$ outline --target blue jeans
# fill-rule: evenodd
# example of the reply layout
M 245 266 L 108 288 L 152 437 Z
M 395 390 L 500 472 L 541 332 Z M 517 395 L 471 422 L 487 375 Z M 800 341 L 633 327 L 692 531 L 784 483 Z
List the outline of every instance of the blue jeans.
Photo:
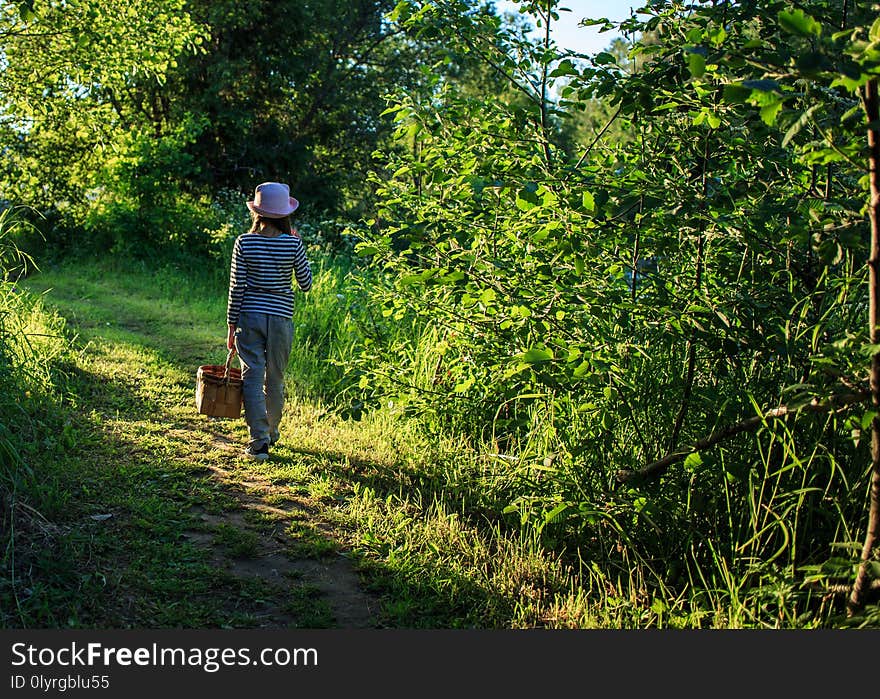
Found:
M 292 346 L 293 326 L 291 319 L 263 313 L 241 312 L 235 332 L 235 343 L 242 367 L 243 398 L 246 422 L 249 429 L 249 445 L 256 449 L 277 440 L 279 436 L 279 427 L 285 397 L 284 372 L 287 366 Z

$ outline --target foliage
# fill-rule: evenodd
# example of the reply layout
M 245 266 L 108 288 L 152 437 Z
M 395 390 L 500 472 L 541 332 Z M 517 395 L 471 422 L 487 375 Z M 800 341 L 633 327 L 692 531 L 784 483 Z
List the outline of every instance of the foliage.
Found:
M 138 132 L 149 123 L 153 137 L 162 137 L 163 103 L 143 104 L 136 97 L 139 84 L 164 84 L 181 53 L 197 50 L 203 40 L 202 31 L 183 9 L 183 1 L 158 3 L 153 0 L 135 0 L 120 7 L 90 0 L 38 3 L 25 12 L 7 2 L 0 5 L 0 40 L 4 57 L 0 86 L 4 95 L 1 144 L 5 154 L 3 172 L 3 199 L 29 205 L 55 221 L 80 224 L 94 199 L 103 196 L 108 182 L 95 179 L 107 154 L 130 159 L 138 152 Z M 126 99 L 136 105 L 137 118 L 119 113 Z
M 93 0 L 36 4 L 32 9 L 4 3 L 0 20 L 0 48 L 9 62 L 0 79 L 0 90 L 12 96 L 2 108 L 0 143 L 6 157 L 0 175 L 4 199 L 36 207 L 45 218 L 39 221 L 54 248 L 68 249 L 72 240 L 102 249 L 133 251 L 143 247 L 148 255 L 163 246 L 199 254 L 209 246 L 199 219 L 219 190 L 250 194 L 258 181 L 287 181 L 301 200 L 303 214 L 313 219 L 360 215 L 373 196 L 364 178 L 374 149 L 387 141 L 391 124 L 382 117 L 384 94 L 394 89 L 428 90 L 421 64 L 434 62 L 435 44 L 423 37 L 413 37 L 385 14 L 395 6 L 387 0 L 250 3 L 245 12 L 239 3 L 181 0 L 171 3 L 142 0 L 127 4 L 123 13 Z M 463 83 L 473 62 L 459 61 L 446 69 Z
M 583 558 L 606 557 L 599 576 L 636 567 L 642 585 L 667 597 L 685 595 L 693 609 L 719 608 L 712 590 L 724 589 L 754 624 L 788 624 L 819 609 L 803 569 L 836 559 L 835 547 L 851 547 L 864 512 L 860 479 L 868 456 L 862 435 L 873 415 L 859 405 L 870 348 L 865 330 L 866 240 L 864 158 L 865 117 L 856 92 L 877 69 L 871 12 L 818 2 L 797 10 L 782 4 L 653 3 L 620 27 L 638 36 L 625 67 L 608 51 L 580 65 L 546 45 L 486 44 L 483 24 L 455 3 L 413 3 L 409 22 L 443 32 L 446 45 L 481 53 L 526 99 L 473 100 L 436 75 L 437 89 L 425 99 L 401 94 L 389 107 L 406 148 L 379 158 L 376 180 L 383 201 L 361 232 L 360 252 L 389 278 L 373 292 L 390 324 L 417 328 L 415 335 L 377 333 L 361 357 L 362 388 L 377 400 L 393 396 L 443 429 L 463 429 L 498 459 L 494 485 L 509 498 L 508 512 Z M 566 153 L 554 119 L 558 108 L 547 96 L 559 78 L 569 105 L 607 99 L 630 137 Z M 668 455 L 693 453 L 682 464 L 640 483 L 632 474 Z M 721 427 L 754 424 L 702 453 L 688 447 Z M 777 574 L 792 585 L 783 603 L 767 602 L 763 596 Z M 556 2 L 524 3 L 523 8 L 551 22 Z M 785 418 L 747 422 L 785 404 Z
M 437 450 L 417 423 L 400 419 L 394 407 L 364 414 L 360 421 L 344 419 L 302 388 L 317 376 L 312 358 L 335 348 L 311 330 L 331 328 L 342 309 L 329 280 L 331 264 L 318 264 L 316 287 L 297 304 L 297 348 L 287 374 L 290 399 L 282 421 L 282 438 L 269 461 L 256 468 L 237 453 L 248 437 L 244 421 L 212 420 L 193 411 L 193 369 L 197 362 L 222 358 L 224 286 L 206 270 L 163 259 L 162 263 L 117 259 L 66 260 L 29 277 L 22 285 L 64 315 L 77 335 L 62 407 L 65 426 L 23 450 L 37 474 L 27 502 L 41 515 L 18 541 L 14 578 L 0 583 L 0 626 L 39 628 L 186 628 L 345 627 L 359 614 L 384 627 L 518 627 L 545 624 L 579 626 L 593 613 L 601 616 L 601 596 L 588 601 L 554 552 L 543 550 L 535 537 L 497 530 L 460 512 L 455 498 L 471 489 L 471 465 L 457 445 Z M 355 590 L 345 570 L 364 572 L 367 589 Z M 16 589 L 22 606 L 7 603 Z M 329 578 L 321 574 L 329 564 L 337 573 Z M 617 619 L 601 619 L 609 628 L 618 626 Z
M 257 3 L 249 14 L 230 2 L 174 4 L 174 22 L 161 32 L 142 16 L 168 7 L 140 0 L 130 27 L 93 2 L 3 5 L 0 38 L 6 58 L 0 88 L 13 95 L 3 113 L 4 199 L 40 203 L 48 226 L 70 220 L 104 250 L 141 253 L 143 269 L 157 267 L 156 249 L 175 247 L 214 261 L 211 288 L 222 286 L 231 241 L 240 229 L 243 198 L 257 179 L 290 180 L 305 205 L 304 231 L 330 250 L 346 246 L 342 216 L 368 212 L 352 232 L 367 268 L 318 264 L 316 287 L 297 319 L 296 395 L 317 395 L 361 419 L 394 411 L 439 441 L 452 436 L 461 459 L 413 476 L 413 516 L 391 516 L 395 503 L 375 501 L 369 489 L 357 496 L 366 517 L 386 517 L 362 532 L 377 560 L 406 538 L 399 574 L 404 587 L 439 560 L 457 577 L 456 548 L 414 536 L 444 522 L 454 543 L 473 521 L 487 522 L 498 542 L 521 536 L 536 550 L 546 546 L 634 624 L 761 627 L 871 624 L 871 615 L 844 622 L 838 589 L 851 575 L 863 527 L 867 445 L 880 423 L 867 403 L 869 362 L 878 356 L 867 323 L 868 191 L 866 133 L 878 131 L 866 114 L 866 89 L 878 72 L 880 25 L 867 6 L 811 0 L 805 3 L 652 2 L 618 27 L 634 40 L 588 57 L 558 50 L 547 31 L 562 9 L 556 0 L 526 0 L 518 6 L 544 36 L 533 40 L 524 21 L 504 22 L 488 4 L 466 0 L 378 2 Z M 310 485 L 316 498 L 333 491 L 331 479 Z M 440 580 L 427 593 L 449 601 Z M 472 522 L 448 524 L 459 508 Z M 29 54 L 41 30 L 52 38 Z M 486 621 L 462 612 L 459 623 Z
M 46 309 L 41 298 L 25 291 L 20 285 L 20 278 L 33 270 L 32 260 L 17 247 L 16 238 L 25 226 L 20 212 L 5 208 L 0 214 L 0 542 L 3 552 L 0 562 L 3 571 L 0 598 L 3 602 L 0 624 L 5 625 L 6 615 L 20 612 L 20 601 L 14 590 L 16 579 L 16 550 L 27 537 L 33 519 L 27 502 L 38 484 L 27 451 L 48 433 L 57 434 L 62 441 L 70 438 L 70 430 L 58 417 L 65 378 L 61 368 L 71 355 L 65 324 L 61 317 Z
M 192 184 L 211 188 L 226 187 L 250 192 L 256 182 L 277 178 L 290 183 L 310 215 L 317 216 L 337 208 L 356 207 L 365 193 L 358 178 L 370 153 L 385 132 L 377 117 L 382 108 L 381 94 L 389 85 L 411 85 L 413 69 L 395 28 L 381 18 L 391 5 L 388 1 L 362 0 L 353 3 L 332 0 L 310 3 L 254 2 L 243 12 L 240 3 L 188 1 L 189 12 L 205 21 L 210 38 L 204 52 L 187 56 L 163 93 L 169 102 L 171 123 L 184 122 L 191 113 L 204 120 L 204 129 L 186 150 L 201 165 Z

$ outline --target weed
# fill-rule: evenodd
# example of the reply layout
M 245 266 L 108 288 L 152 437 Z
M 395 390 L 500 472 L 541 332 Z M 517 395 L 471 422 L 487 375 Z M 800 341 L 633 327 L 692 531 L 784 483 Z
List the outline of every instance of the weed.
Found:
M 244 558 L 253 557 L 258 554 L 260 541 L 258 536 L 254 532 L 224 523 L 219 525 L 216 530 L 215 539 L 216 543 L 225 547 L 229 550 L 229 554 L 235 558 Z

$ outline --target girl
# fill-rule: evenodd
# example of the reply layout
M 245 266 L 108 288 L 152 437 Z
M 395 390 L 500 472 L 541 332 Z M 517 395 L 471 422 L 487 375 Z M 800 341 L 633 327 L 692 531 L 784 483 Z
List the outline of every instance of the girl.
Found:
M 249 442 L 244 455 L 261 462 L 269 458 L 269 448 L 280 438 L 279 427 L 284 401 L 284 371 L 288 363 L 292 343 L 293 277 L 301 291 L 306 292 L 311 288 L 312 277 L 303 242 L 296 229 L 291 226 L 290 217 L 300 203 L 290 196 L 288 185 L 276 182 L 265 182 L 256 187 L 253 201 L 246 202 L 253 218 L 250 230 L 236 238 L 231 262 L 227 317 L 228 326 L 227 347 L 237 352 L 242 366 L 242 383 L 245 418 L 249 431 Z

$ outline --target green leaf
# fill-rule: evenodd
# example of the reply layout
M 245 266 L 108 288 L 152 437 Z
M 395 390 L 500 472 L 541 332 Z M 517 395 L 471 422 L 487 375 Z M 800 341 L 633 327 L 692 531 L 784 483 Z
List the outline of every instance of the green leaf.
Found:
M 690 453 L 685 459 L 683 465 L 685 469 L 689 471 L 693 471 L 703 463 L 702 459 L 699 453 L 695 451 Z
M 19 14 L 22 21 L 26 23 L 30 22 L 36 18 L 35 9 L 33 0 L 23 0 L 18 3 L 19 7 Z
M 440 280 L 441 284 L 454 284 L 466 278 L 466 274 L 460 270 L 456 270 L 442 276 Z
M 366 244 L 358 244 L 356 247 L 356 251 L 357 255 L 362 257 L 374 254 L 378 252 L 378 248 L 372 245 Z
M 398 3 L 392 11 L 388 15 L 388 19 L 393 22 L 400 20 L 405 20 L 411 15 L 409 2 L 403 1 Z
M 401 112 L 407 108 L 403 105 L 392 105 L 381 112 L 380 116 L 385 116 L 391 114 L 396 114 Z
M 536 364 L 554 360 L 554 355 L 551 350 L 542 348 L 535 347 L 528 350 L 521 354 L 519 358 L 524 362 L 530 364 Z
M 785 147 L 801 130 L 808 122 L 811 115 L 822 105 L 814 105 L 801 114 L 799 118 L 793 123 L 786 133 L 782 141 L 782 146 Z
M 589 211 L 595 211 L 595 200 L 593 194 L 585 190 L 582 195 L 582 201 L 583 207 Z
M 720 47 L 723 43 L 727 36 L 727 33 L 723 26 L 719 26 L 708 31 L 707 35 L 709 39 L 716 47 Z
M 855 79 L 845 75 L 841 75 L 834 80 L 830 85 L 832 88 L 840 86 L 851 92 L 855 92 L 865 85 L 870 77 L 866 74 L 862 74 L 859 78 Z
M 573 371 L 573 376 L 577 378 L 581 378 L 589 372 L 591 368 L 589 360 L 585 360 Z
M 518 191 L 516 199 L 516 206 L 523 211 L 529 211 L 539 204 L 539 200 L 534 189 L 530 189 L 528 186 Z
M 540 201 L 541 206 L 546 207 L 552 207 L 558 202 L 558 198 L 555 193 L 551 190 L 547 189 L 541 194 Z
M 772 126 L 775 121 L 782 106 L 782 101 L 778 100 L 761 107 L 760 112 L 761 119 L 769 126 Z
M 751 89 L 738 84 L 731 83 L 725 85 L 723 91 L 723 98 L 725 102 L 733 104 L 744 104 L 752 93 Z
M 569 509 L 569 505 L 566 503 L 561 503 L 552 508 L 550 511 L 545 513 L 543 517 L 543 524 L 546 525 L 552 522 L 558 518 L 564 512 Z
M 705 72 L 705 59 L 700 53 L 690 53 L 688 56 L 688 66 L 692 77 L 699 78 L 703 76 Z
M 456 384 L 453 390 L 456 393 L 465 393 L 474 385 L 475 381 L 473 377 L 469 377 L 463 381 Z
M 783 10 L 778 13 L 778 20 L 781 27 L 790 33 L 805 37 L 815 36 L 817 37 L 821 35 L 821 25 L 811 16 L 806 14 L 803 10 L 796 9 L 792 11 L 787 11 Z
M 549 77 L 559 77 L 569 75 L 579 75 L 579 74 L 571 60 L 565 59 L 550 73 Z
M 873 23 L 869 32 L 869 37 L 872 42 L 880 42 L 880 16 Z
M 537 229 L 530 237 L 531 242 L 540 242 L 547 238 L 550 232 L 549 228 L 544 227 Z

